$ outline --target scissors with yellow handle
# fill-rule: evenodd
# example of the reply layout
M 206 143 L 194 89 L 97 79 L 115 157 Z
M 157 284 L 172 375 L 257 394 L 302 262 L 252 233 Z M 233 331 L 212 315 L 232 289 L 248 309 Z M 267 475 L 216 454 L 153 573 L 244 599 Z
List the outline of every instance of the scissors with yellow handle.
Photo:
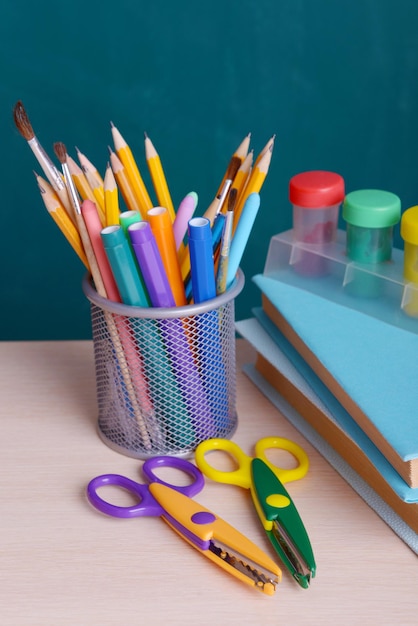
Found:
M 255 457 L 248 456 L 234 441 L 217 438 L 204 441 L 195 450 L 195 462 L 204 475 L 217 482 L 236 485 L 250 490 L 253 503 L 267 536 L 284 564 L 301 587 L 308 588 L 311 579 L 316 574 L 316 564 L 308 534 L 297 510 L 283 483 L 298 480 L 305 476 L 309 467 L 309 460 L 303 449 L 296 443 L 284 438 L 276 437 L 266 437 L 255 443 Z M 218 470 L 207 461 L 206 454 L 216 450 L 223 451 L 235 460 L 237 468 L 230 471 Z M 297 460 L 297 466 L 289 469 L 277 466 L 268 459 L 266 452 L 270 449 L 278 449 L 287 451 Z

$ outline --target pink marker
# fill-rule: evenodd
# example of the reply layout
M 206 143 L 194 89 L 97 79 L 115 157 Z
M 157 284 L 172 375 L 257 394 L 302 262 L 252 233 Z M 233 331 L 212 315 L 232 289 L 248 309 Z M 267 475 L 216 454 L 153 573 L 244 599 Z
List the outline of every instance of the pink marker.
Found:
M 105 251 L 101 237 L 101 231 L 103 227 L 100 220 L 95 203 L 86 198 L 81 205 L 81 211 L 96 259 L 106 292 L 108 299 L 115 302 L 121 302 L 121 298 Z
M 177 251 L 180 248 L 188 228 L 188 221 L 192 218 L 198 203 L 198 195 L 194 192 L 189 192 L 181 202 L 176 213 L 175 219 L 173 223 L 173 229 Z

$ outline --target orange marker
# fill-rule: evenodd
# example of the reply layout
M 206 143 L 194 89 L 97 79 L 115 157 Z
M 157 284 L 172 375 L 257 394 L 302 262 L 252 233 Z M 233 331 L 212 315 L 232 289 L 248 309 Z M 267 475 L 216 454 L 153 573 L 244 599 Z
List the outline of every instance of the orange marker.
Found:
M 178 259 L 175 240 L 172 223 L 168 210 L 164 207 L 154 207 L 147 212 L 147 218 L 157 243 L 175 302 L 176 306 L 183 306 L 187 304 L 184 285 Z

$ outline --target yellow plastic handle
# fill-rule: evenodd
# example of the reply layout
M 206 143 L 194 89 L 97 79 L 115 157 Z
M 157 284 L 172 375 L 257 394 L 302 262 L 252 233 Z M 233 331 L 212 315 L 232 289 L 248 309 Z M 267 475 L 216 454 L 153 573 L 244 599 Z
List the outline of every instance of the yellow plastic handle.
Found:
M 237 485 L 247 489 L 251 488 L 251 465 L 252 457 L 246 455 L 238 445 L 230 440 L 219 438 L 213 438 L 203 442 L 196 447 L 195 454 L 195 458 L 196 464 L 203 474 L 208 477 L 217 482 Z M 238 466 L 236 470 L 228 471 L 219 470 L 210 465 L 206 459 L 204 454 L 216 450 L 220 450 L 226 453 L 235 460 Z
M 299 480 L 305 476 L 309 468 L 309 460 L 305 451 L 296 443 L 288 439 L 279 437 L 266 437 L 258 441 L 255 446 L 255 456 L 263 460 L 283 483 Z M 268 459 L 265 453 L 269 449 L 280 449 L 285 450 L 292 454 L 298 462 L 297 467 L 290 469 L 283 468 L 275 465 Z

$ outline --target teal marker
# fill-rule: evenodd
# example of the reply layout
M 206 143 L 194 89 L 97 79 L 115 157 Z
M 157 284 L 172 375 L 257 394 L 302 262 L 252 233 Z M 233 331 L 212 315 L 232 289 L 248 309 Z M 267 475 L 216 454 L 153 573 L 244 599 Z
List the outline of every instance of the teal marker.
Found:
M 149 382 L 150 399 L 155 409 L 154 415 L 147 415 L 151 437 L 156 449 L 172 449 L 174 445 L 178 451 L 189 449 L 195 445 L 195 432 L 175 378 L 168 355 L 159 330 L 159 321 L 145 317 L 131 320 L 133 329 Z M 101 232 L 102 241 L 123 303 L 132 306 L 149 307 L 149 298 L 144 289 L 131 248 L 120 225 L 105 227 Z
M 149 298 L 142 282 L 128 241 L 124 234 L 122 227 L 117 225 L 113 225 L 102 229 L 101 234 L 103 245 L 123 303 L 133 306 L 145 307 L 149 307 Z

